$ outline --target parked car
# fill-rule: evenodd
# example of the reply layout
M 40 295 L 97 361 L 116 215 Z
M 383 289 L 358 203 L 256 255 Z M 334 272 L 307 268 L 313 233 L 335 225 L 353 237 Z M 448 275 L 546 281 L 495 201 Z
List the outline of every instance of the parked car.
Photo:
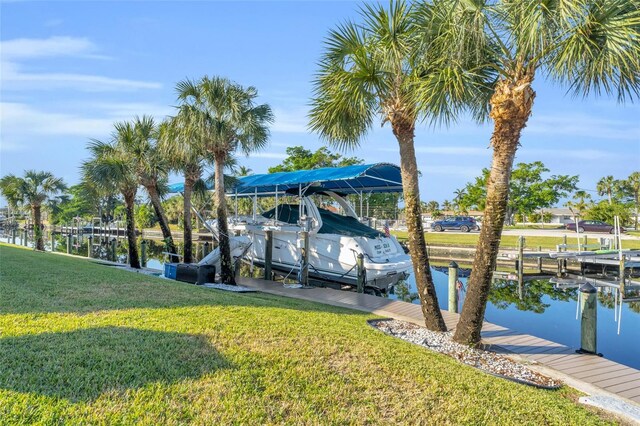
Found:
M 479 226 L 474 218 L 466 216 L 457 216 L 453 217 L 449 217 L 442 220 L 434 221 L 431 225 L 431 229 L 437 232 L 448 230 L 459 230 L 463 232 L 468 232 L 471 230 L 480 230 Z
M 580 233 L 587 232 L 602 232 L 611 234 L 615 233 L 614 226 L 609 224 L 602 221 L 594 220 L 583 220 L 578 222 L 578 230 Z M 576 223 L 569 223 L 565 225 L 566 230 L 575 231 L 576 229 Z M 623 228 L 620 232 L 625 232 Z

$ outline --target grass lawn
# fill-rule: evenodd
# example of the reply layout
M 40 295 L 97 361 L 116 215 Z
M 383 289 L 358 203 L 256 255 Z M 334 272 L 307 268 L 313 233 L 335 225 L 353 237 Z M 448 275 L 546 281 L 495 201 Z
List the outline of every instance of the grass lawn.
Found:
M 434 232 L 425 233 L 425 237 L 428 244 L 464 247 L 474 247 L 479 237 L 479 233 L 470 233 L 466 234 L 442 232 L 438 233 Z M 563 243 L 563 237 L 541 236 L 525 236 L 525 248 L 536 251 L 539 245 L 544 250 L 555 250 L 557 245 Z M 518 243 L 518 236 L 512 235 L 502 235 L 501 248 L 516 248 Z M 640 249 L 640 240 L 623 240 L 623 248 L 628 249 Z M 407 238 L 407 231 L 391 231 L 398 239 L 402 240 Z M 588 239 L 588 244 L 599 244 L 599 237 L 590 237 Z M 568 237 L 567 244 L 577 244 L 576 238 Z M 611 237 L 607 234 L 600 234 L 604 237 Z
M 234 423 L 255 424 L 283 423 L 301 424 L 596 424 L 605 420 L 574 402 L 578 393 L 566 388 L 556 391 L 544 391 L 489 376 L 446 357 L 385 335 L 365 324 L 371 315 L 329 306 L 261 294 L 231 294 L 132 273 L 78 259 L 4 246 L 0 250 L 0 424 L 134 424 Z

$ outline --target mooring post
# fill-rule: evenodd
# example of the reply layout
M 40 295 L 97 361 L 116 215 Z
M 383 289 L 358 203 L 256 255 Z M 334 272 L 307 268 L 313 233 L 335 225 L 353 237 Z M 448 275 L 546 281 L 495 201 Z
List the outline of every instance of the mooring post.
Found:
M 23 244 L 26 248 L 28 245 L 28 229 L 25 227 L 23 231 L 24 233 L 24 242 Z
M 265 280 L 272 280 L 272 264 L 273 242 L 273 230 L 265 230 L 265 254 L 264 277 Z
M 92 258 L 93 256 L 93 236 L 91 235 L 89 235 L 87 239 L 87 256 L 88 258 Z
M 141 243 L 141 265 L 142 267 L 146 267 L 147 265 L 147 244 L 146 240 L 142 240 Z
M 203 245 L 203 258 L 207 256 L 210 252 L 210 243 L 207 241 L 205 241 Z
M 459 274 L 459 266 L 455 261 L 451 261 L 448 268 L 448 311 L 454 313 L 458 313 L 458 296 L 457 285 Z
M 567 246 L 566 248 L 567 242 L 567 235 L 565 235 L 567 234 L 563 235 L 563 239 L 564 251 L 567 251 Z
M 597 299 L 596 297 L 597 291 L 595 287 L 589 283 L 585 283 L 579 287 L 580 295 L 580 305 L 582 314 L 581 319 L 581 348 L 577 351 L 578 353 L 597 354 Z
M 112 262 L 116 262 L 117 261 L 116 254 L 116 250 L 117 238 L 113 237 L 111 240 L 111 244 L 110 251 L 111 251 L 110 255 L 110 259 Z
M 72 238 L 73 238 L 72 235 L 68 229 L 67 240 L 66 254 L 71 254 Z
M 364 293 L 364 290 L 366 282 L 366 271 L 364 265 L 364 255 L 359 252 L 356 258 L 357 276 L 357 293 Z
M 302 253 L 301 276 L 301 283 L 303 287 L 308 287 L 309 258 L 309 246 L 310 248 L 309 239 L 309 231 L 302 231 L 301 233 L 303 244 Z
M 625 293 L 625 256 L 621 253 L 619 253 L 620 258 L 619 263 L 619 283 L 620 297 L 624 299 Z
M 16 245 L 16 238 L 17 230 L 16 228 L 12 228 L 12 244 Z
M 543 269 L 543 262 L 542 257 L 540 254 L 537 259 L 537 264 L 539 272 L 540 273 L 542 273 Z M 542 251 L 542 247 L 540 246 L 538 246 L 538 252 L 541 253 Z
M 55 235 L 53 230 L 52 230 L 50 235 L 51 243 L 51 251 L 53 252 L 57 251 L 55 249 Z
M 518 261 L 517 268 L 518 280 L 518 284 L 520 288 L 520 292 L 523 283 L 524 265 L 524 254 L 525 236 L 519 236 L 518 241 Z
M 584 237 L 584 244 L 582 245 L 587 246 L 588 244 L 588 235 L 585 234 Z

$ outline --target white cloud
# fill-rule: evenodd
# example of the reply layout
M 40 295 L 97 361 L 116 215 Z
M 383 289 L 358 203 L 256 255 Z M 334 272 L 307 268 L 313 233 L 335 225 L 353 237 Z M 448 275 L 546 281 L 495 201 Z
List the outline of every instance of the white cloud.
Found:
M 285 153 L 269 152 L 257 152 L 255 153 L 251 153 L 250 157 L 255 158 L 277 159 L 284 159 L 288 157 Z
M 610 119 L 585 114 L 571 113 L 563 114 L 532 116 L 524 133 L 546 134 L 557 136 L 561 135 L 593 139 L 624 140 L 629 140 L 640 141 L 640 127 L 637 123 L 632 123 L 629 121 Z
M 421 168 L 421 172 L 425 175 L 435 175 L 458 176 L 468 178 L 472 178 L 479 175 L 481 173 L 482 167 L 474 167 L 451 165 L 446 165 L 434 166 L 428 165 Z
M 289 111 L 274 108 L 275 121 L 271 128 L 272 132 L 289 133 L 308 133 L 307 126 L 307 110 L 301 108 Z
M 518 156 L 532 157 L 531 156 L 539 158 L 549 156 L 559 158 L 564 158 L 568 160 L 574 159 L 585 160 L 591 160 L 596 161 L 617 158 L 621 155 L 607 151 L 592 149 L 583 149 L 577 146 L 576 149 L 530 149 L 526 148 L 518 151 Z
M 48 57 L 73 56 L 79 56 L 88 55 L 96 50 L 96 46 L 92 42 L 85 38 L 80 38 L 60 36 L 56 36 L 46 39 L 29 39 L 25 38 L 9 40 L 0 42 L 0 51 L 4 60 L 26 59 Z
M 46 39 L 16 39 L 0 42 L 0 52 L 3 58 L 0 64 L 2 90 L 48 90 L 65 88 L 91 92 L 112 91 L 126 91 L 142 89 L 157 89 L 162 87 L 160 83 L 87 74 L 51 72 L 41 73 L 25 72 L 20 65 L 24 61 L 55 57 L 82 57 L 92 59 L 107 59 L 107 56 L 96 54 L 97 48 L 92 42 L 85 38 L 63 37 L 53 37 Z

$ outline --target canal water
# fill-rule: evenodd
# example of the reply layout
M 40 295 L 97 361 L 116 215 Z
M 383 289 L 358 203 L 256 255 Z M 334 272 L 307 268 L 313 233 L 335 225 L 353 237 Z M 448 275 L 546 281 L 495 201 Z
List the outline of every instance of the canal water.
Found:
M 500 280 L 494 282 L 485 314 L 486 321 L 506 327 L 528 334 L 563 344 L 576 349 L 580 347 L 580 320 L 576 318 L 578 294 L 577 289 L 557 289 L 547 279 L 524 282 L 522 300 L 519 296 L 517 281 Z M 622 310 L 622 321 L 619 336 L 617 333 L 618 323 L 614 321 L 614 297 L 610 289 L 599 288 L 597 314 L 597 350 L 606 358 L 640 370 L 640 302 L 624 302 Z M 438 299 L 441 309 L 448 309 L 448 274 L 432 269 Z M 408 281 L 409 292 L 417 292 L 413 275 Z M 463 289 L 460 293 L 459 312 L 464 301 L 465 293 Z M 468 278 L 460 278 L 465 290 Z M 390 298 L 398 298 L 394 294 Z M 418 304 L 418 299 L 412 302 Z
M 563 344 L 576 349 L 580 347 L 580 320 L 576 318 L 577 297 L 578 293 L 576 289 L 557 289 L 547 280 L 537 280 L 525 282 L 521 298 L 518 289 L 517 282 L 502 280 L 494 282 L 485 316 L 487 321 L 525 333 Z M 597 345 L 599 351 L 607 358 L 640 370 L 640 302 L 623 303 L 622 320 L 620 335 L 617 332 L 618 324 L 614 321 L 613 294 L 607 289 L 598 289 L 598 324 Z M 166 258 L 164 246 L 160 241 L 147 240 L 147 266 L 161 271 Z M 440 270 L 432 269 L 433 277 L 440 306 L 443 310 L 448 308 L 448 275 Z M 102 244 L 94 244 L 93 257 L 109 260 L 108 244 L 105 240 Z M 116 249 L 116 254 L 119 262 L 127 262 L 126 239 L 119 239 Z M 87 238 L 79 244 L 72 244 L 71 253 L 83 256 L 87 256 Z M 59 236 L 56 240 L 56 251 L 66 252 L 66 239 Z M 192 248 L 196 262 L 202 255 L 203 243 L 196 243 Z M 417 289 L 412 275 L 407 282 L 407 293 L 415 293 Z M 464 301 L 467 278 L 459 278 L 464 286 L 460 293 L 460 310 Z M 387 296 L 396 300 L 400 292 Z M 182 252 L 182 243 L 178 243 L 178 252 Z M 47 251 L 51 248 L 50 241 L 47 241 Z M 5 237 L 0 240 L 8 242 Z M 413 300 L 417 305 L 419 300 Z

